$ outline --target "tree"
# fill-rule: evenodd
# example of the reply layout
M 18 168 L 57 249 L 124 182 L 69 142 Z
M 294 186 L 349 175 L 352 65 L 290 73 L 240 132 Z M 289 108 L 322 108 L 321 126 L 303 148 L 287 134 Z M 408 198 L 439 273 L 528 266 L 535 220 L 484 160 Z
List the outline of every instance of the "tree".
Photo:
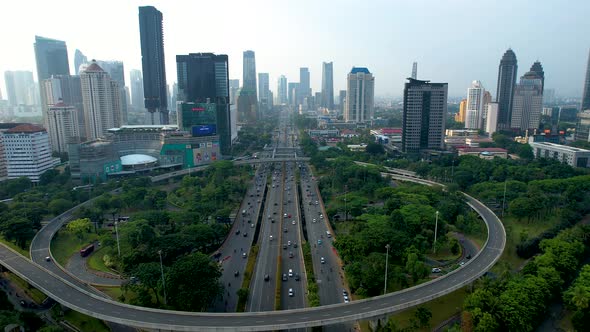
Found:
M 48 205 L 48 209 L 55 215 L 58 215 L 72 207 L 72 202 L 69 200 L 61 198 L 57 199 L 55 199 L 51 201 Z
M 430 325 L 430 321 L 432 317 L 432 312 L 427 308 L 423 307 L 419 307 L 414 314 L 414 316 L 417 320 L 419 322 L 419 326 L 423 328 L 425 327 L 429 327 Z
M 26 246 L 27 241 L 31 240 L 35 233 L 32 227 L 31 222 L 23 218 L 17 217 L 4 222 L 0 226 L 0 231 L 4 237 L 11 241 L 13 241 L 20 247 L 24 249 Z
M 133 272 L 134 276 L 138 279 L 142 288 L 151 290 L 155 295 L 157 304 L 161 303 L 160 302 L 158 294 L 161 284 L 161 271 L 159 263 L 153 262 L 148 263 L 142 263 L 137 266 Z
M 169 269 L 166 274 L 166 283 L 169 299 L 168 304 L 177 310 L 196 311 L 204 311 L 211 303 L 222 291 L 222 287 L 219 281 L 221 274 L 218 265 L 211 261 L 210 257 L 199 252 L 179 258 Z
M 367 145 L 365 149 L 366 152 L 373 155 L 383 155 L 385 152 L 383 145 L 376 143 L 372 142 L 368 144 Z
M 77 219 L 72 221 L 67 224 L 66 229 L 69 233 L 74 234 L 81 242 L 84 237 L 85 234 L 89 233 L 92 228 L 92 226 L 90 220 L 91 219 L 85 218 L 81 219 Z

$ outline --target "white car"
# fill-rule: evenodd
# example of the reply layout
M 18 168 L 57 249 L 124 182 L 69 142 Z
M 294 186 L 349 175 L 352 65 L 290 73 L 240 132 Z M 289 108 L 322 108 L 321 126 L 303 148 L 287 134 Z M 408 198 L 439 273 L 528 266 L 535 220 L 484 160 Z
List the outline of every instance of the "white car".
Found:
M 440 268 L 436 267 L 437 268 L 432 268 L 432 273 L 441 273 L 442 271 Z
M 321 260 L 321 264 L 325 264 L 325 260 L 324 257 L 321 257 L 320 262 Z
M 288 293 L 290 297 L 293 297 L 294 296 L 294 292 L 292 288 L 289 288 L 289 289 Z
M 316 223 L 318 221 L 315 219 L 313 219 L 313 223 Z
M 288 270 L 288 275 L 289 277 L 293 277 L 293 270 L 291 269 Z
M 288 243 L 288 246 L 291 246 L 291 241 L 288 241 L 287 245 Z
M 292 225 L 295 225 L 296 223 L 296 221 L 294 219 L 292 222 Z

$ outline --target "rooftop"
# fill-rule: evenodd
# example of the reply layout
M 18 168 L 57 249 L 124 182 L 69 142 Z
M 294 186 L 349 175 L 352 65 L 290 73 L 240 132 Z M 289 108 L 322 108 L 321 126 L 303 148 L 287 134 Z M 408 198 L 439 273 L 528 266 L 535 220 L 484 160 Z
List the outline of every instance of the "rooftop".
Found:
M 369 69 L 365 67 L 353 67 L 350 73 L 352 74 L 361 73 L 370 74 Z
M 42 127 L 37 125 L 31 124 L 22 124 L 17 126 L 6 131 L 6 133 L 28 133 L 43 132 L 47 131 Z
M 129 154 L 131 155 L 127 155 L 120 157 L 122 166 L 126 166 L 141 165 L 153 163 L 157 161 L 157 159 L 148 155 L 140 154 Z
M 466 152 L 478 152 L 482 153 L 486 152 L 491 153 L 507 153 L 507 149 L 489 147 L 489 148 L 469 147 L 464 147 L 462 148 L 458 148 L 459 151 Z
M 548 148 L 563 150 L 571 152 L 581 152 L 590 153 L 590 150 L 582 149 L 570 146 L 547 142 L 531 142 L 530 145 L 539 145 L 544 146 Z

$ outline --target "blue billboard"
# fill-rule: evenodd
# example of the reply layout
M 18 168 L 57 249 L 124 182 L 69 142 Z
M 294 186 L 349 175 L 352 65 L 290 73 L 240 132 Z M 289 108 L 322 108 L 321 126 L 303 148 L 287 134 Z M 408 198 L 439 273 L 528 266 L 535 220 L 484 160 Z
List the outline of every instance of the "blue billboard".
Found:
M 196 125 L 192 127 L 192 135 L 197 137 L 206 136 L 211 136 L 216 134 L 216 125 L 214 124 L 211 124 L 207 125 Z

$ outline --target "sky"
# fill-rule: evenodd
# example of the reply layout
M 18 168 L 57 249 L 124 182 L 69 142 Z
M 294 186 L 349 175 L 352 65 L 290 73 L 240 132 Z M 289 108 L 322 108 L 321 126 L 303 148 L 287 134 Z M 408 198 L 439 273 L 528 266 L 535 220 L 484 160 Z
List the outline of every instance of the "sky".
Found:
M 0 3 L 0 31 L 3 41 L 0 56 L 0 73 L 9 70 L 28 70 L 36 72 L 33 44 L 35 35 L 66 41 L 72 74 L 74 50 L 79 49 L 90 59 L 124 61 L 127 83 L 130 69 L 141 69 L 138 12 L 138 6 L 153 5 L 163 13 L 164 40 L 167 80 L 169 84 L 176 81 L 175 55 L 202 52 L 211 52 L 229 55 L 230 78 L 242 78 L 242 51 L 255 50 L 257 72 L 270 72 L 270 89 L 276 92 L 277 78 L 283 73 L 290 81 L 299 82 L 299 67 L 309 67 L 311 74 L 311 86 L 314 92 L 321 90 L 321 64 L 333 60 L 335 97 L 346 87 L 346 75 L 353 66 L 366 67 L 375 75 L 375 96 L 397 97 L 402 95 L 405 78 L 410 76 L 413 61 L 418 62 L 418 79 L 449 83 L 449 96 L 463 97 L 472 80 L 480 80 L 495 98 L 499 60 L 507 48 L 512 48 L 518 58 L 518 77 L 527 72 L 534 61 L 539 60 L 545 69 L 545 88 L 555 88 L 559 96 L 580 97 L 590 48 L 590 0 L 555 1 L 551 0 L 355 0 L 213 0 L 209 1 L 181 0 L 151 1 L 129 0 L 74 1 L 58 0 L 45 1 L 11 0 Z M 3 83 L 0 87 L 6 99 L 6 91 Z

